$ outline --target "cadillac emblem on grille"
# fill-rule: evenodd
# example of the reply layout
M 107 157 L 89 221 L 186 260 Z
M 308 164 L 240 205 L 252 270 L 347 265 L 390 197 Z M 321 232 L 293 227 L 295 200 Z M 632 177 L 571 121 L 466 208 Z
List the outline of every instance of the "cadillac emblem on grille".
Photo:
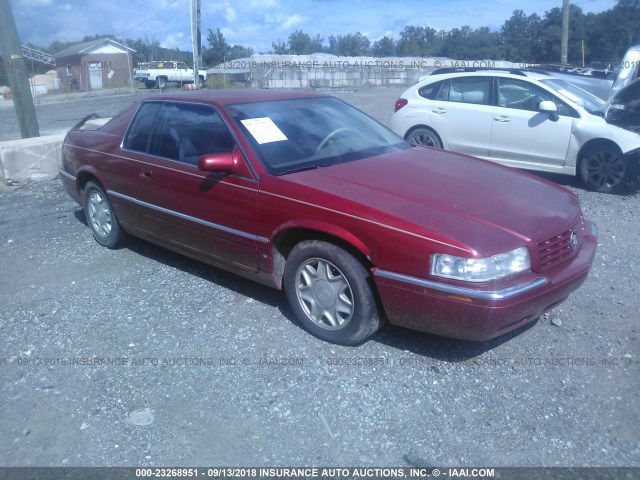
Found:
M 572 231 L 570 237 L 570 246 L 572 251 L 574 251 L 576 248 L 578 243 L 578 239 L 577 234 L 575 231 Z

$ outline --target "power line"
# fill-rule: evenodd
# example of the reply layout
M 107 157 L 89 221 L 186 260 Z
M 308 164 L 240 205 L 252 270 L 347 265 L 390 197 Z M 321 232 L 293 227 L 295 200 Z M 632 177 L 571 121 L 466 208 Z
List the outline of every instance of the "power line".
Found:
M 143 25 L 149 22 L 153 18 L 168 8 L 176 4 L 179 0 L 171 0 L 166 6 L 159 10 L 153 13 L 144 20 L 140 22 L 132 27 L 119 33 L 119 38 L 124 38 L 127 33 L 138 28 Z

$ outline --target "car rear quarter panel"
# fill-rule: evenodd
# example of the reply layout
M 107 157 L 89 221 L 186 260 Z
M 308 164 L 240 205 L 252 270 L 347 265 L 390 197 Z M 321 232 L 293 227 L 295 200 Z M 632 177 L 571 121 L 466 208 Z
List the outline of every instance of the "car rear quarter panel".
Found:
M 84 131 L 79 130 L 69 132 L 65 140 L 63 148 L 63 170 L 77 178 L 76 187 L 79 193 L 89 178 L 95 178 L 103 187 L 107 182 L 107 178 L 102 168 L 106 165 L 104 152 L 111 150 L 110 145 L 118 140 L 111 135 L 106 135 L 98 131 Z
M 62 170 L 71 176 L 75 178 L 75 186 L 65 184 L 70 194 L 78 203 L 82 203 L 82 191 L 88 181 L 93 180 L 100 184 L 105 191 L 112 189 L 121 190 L 130 190 L 135 177 L 134 167 L 128 159 L 121 155 L 120 148 L 121 141 L 132 115 L 137 109 L 138 105 L 134 104 L 99 129 L 72 130 L 66 136 L 63 147 L 63 157 Z M 121 208 L 118 203 L 111 201 L 120 221 L 125 226 L 132 221 L 131 212 Z
M 75 129 L 68 132 L 63 145 L 63 170 L 74 177 L 82 177 L 82 172 L 88 173 L 102 183 L 109 179 L 104 179 L 100 169 L 102 165 L 99 159 L 103 157 L 102 153 L 113 153 L 120 144 L 131 119 L 140 104 L 134 103 L 119 113 L 99 129 Z M 78 185 L 79 189 L 84 185 Z
M 390 121 L 389 126 L 395 133 L 404 138 L 413 130 L 420 128 L 428 128 L 434 131 L 438 136 L 442 143 L 443 149 L 450 150 L 449 140 L 447 136 L 447 131 L 441 126 L 439 116 L 431 113 L 432 101 L 419 96 L 417 88 L 403 94 L 401 97 L 407 99 L 409 103 L 393 114 Z

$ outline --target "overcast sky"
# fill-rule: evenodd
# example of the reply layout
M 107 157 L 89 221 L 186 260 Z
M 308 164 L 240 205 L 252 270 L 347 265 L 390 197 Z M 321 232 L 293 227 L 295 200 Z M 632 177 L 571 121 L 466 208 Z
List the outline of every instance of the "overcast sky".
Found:
M 496 31 L 509 18 L 514 10 L 521 9 L 527 14 L 537 13 L 541 16 L 550 9 L 562 6 L 562 0 L 539 0 L 535 2 L 520 0 L 371 0 L 301 0 L 295 1 L 269 0 L 216 1 L 202 0 L 202 41 L 205 48 L 207 29 L 220 28 L 228 43 L 251 47 L 258 53 L 270 51 L 272 41 L 287 41 L 290 33 L 298 29 L 314 36 L 319 33 L 327 45 L 328 36 L 361 32 L 373 42 L 386 35 L 398 39 L 400 33 L 406 25 L 425 26 L 447 30 L 465 25 L 475 28 L 487 26 Z M 189 0 L 10 0 L 21 41 L 47 48 L 54 40 L 67 41 L 80 41 L 85 35 L 114 34 L 118 37 L 157 39 L 163 47 L 190 50 L 190 29 Z M 580 6 L 586 12 L 598 12 L 613 8 L 615 0 L 572 0 L 573 4 Z

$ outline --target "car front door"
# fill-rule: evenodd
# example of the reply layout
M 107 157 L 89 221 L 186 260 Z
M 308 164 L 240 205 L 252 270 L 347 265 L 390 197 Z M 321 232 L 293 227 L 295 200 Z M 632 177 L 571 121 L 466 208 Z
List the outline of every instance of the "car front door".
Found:
M 175 67 L 175 74 L 177 78 L 176 79 L 181 82 L 185 82 L 193 79 L 193 76 L 188 74 L 188 66 L 183 62 L 176 62 Z
M 429 102 L 429 118 L 433 126 L 445 142 L 445 146 L 454 151 L 482 157 L 488 157 L 489 153 L 491 133 L 491 120 L 492 108 L 490 104 L 490 98 L 492 77 L 487 76 L 456 77 L 443 81 L 433 100 Z
M 511 78 L 497 77 L 497 105 L 492 110 L 491 159 L 511 166 L 536 169 L 541 168 L 549 170 L 555 167 L 561 168 L 565 165 L 570 142 L 574 118 L 579 115 L 571 107 L 550 92 L 530 82 Z M 558 110 L 557 117 L 538 110 L 542 101 L 552 101 Z
M 238 270 L 254 272 L 258 271 L 258 257 L 257 242 L 267 242 L 253 233 L 256 217 L 258 182 L 235 143 L 233 135 L 217 111 L 211 106 L 193 103 L 163 102 L 154 123 L 146 144 L 137 151 L 126 152 L 138 162 L 138 188 L 133 201 L 140 210 L 140 228 L 146 237 L 196 258 L 221 263 Z M 199 171 L 198 160 L 201 155 L 229 152 L 235 149 L 240 160 L 237 173 L 229 174 Z M 126 137 L 124 144 L 125 149 L 135 147 L 135 141 Z M 134 136 L 135 118 L 129 135 Z

